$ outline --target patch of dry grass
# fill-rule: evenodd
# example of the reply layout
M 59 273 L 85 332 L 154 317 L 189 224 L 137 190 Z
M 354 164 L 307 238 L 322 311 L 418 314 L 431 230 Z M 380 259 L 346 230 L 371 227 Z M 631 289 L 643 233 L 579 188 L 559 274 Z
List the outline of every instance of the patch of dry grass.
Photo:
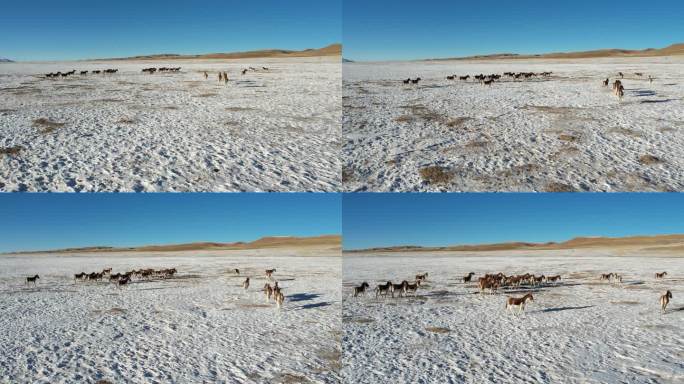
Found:
M 576 192 L 577 190 L 572 186 L 568 184 L 553 182 L 548 184 L 544 187 L 545 192 Z
M 1 148 L 0 149 L 0 155 L 4 155 L 13 156 L 17 155 L 23 150 L 23 146 L 16 146 Z
M 52 132 L 61 127 L 65 125 L 65 123 L 61 123 L 52 121 L 46 118 L 38 118 L 33 121 L 33 126 L 41 128 L 41 133 L 47 134 Z
M 640 138 L 644 137 L 643 133 L 631 129 L 625 128 L 616 127 L 612 129 L 608 132 L 615 133 L 627 136 Z
M 514 166 L 506 170 L 501 171 L 498 173 L 500 176 L 509 177 L 511 176 L 525 174 L 537 172 L 542 169 L 540 165 L 529 163 L 521 165 Z
M 195 97 L 202 98 L 213 97 L 218 95 L 217 93 L 213 93 L 209 92 L 207 93 L 203 93 L 193 96 Z
M 225 110 L 230 111 L 237 112 L 242 111 L 246 111 L 253 110 L 256 108 L 248 107 L 226 107 Z
M 347 166 L 343 166 L 342 171 L 342 182 L 344 183 L 352 181 L 354 178 L 354 172 L 352 168 Z
M 643 155 L 639 158 L 638 162 L 644 165 L 649 165 L 658 164 L 663 162 L 662 159 L 652 155 Z
M 425 330 L 429 332 L 436 333 L 445 334 L 450 332 L 450 329 L 441 327 L 426 327 Z
M 469 117 L 458 117 L 456 118 L 452 118 L 447 121 L 446 124 L 449 128 L 460 128 L 464 126 L 466 122 L 467 122 L 473 119 Z
M 419 171 L 421 178 L 425 181 L 431 184 L 444 184 L 450 182 L 454 176 L 452 172 L 445 168 L 438 166 L 429 166 L 423 168 Z

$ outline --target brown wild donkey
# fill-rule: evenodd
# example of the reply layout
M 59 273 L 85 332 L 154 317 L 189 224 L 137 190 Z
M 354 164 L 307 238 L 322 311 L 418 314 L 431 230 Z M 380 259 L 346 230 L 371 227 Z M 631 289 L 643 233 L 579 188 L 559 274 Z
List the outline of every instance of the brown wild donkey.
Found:
M 520 313 L 524 311 L 525 305 L 527 301 L 534 302 L 533 295 L 529 293 L 520 298 L 508 297 L 506 305 L 506 309 L 509 310 L 513 311 L 513 308 L 516 307 L 518 308 L 518 313 Z
M 670 290 L 667 290 L 665 294 L 663 294 L 660 298 L 661 309 L 661 313 L 665 313 L 667 305 L 669 304 L 670 299 L 672 299 L 672 294 Z

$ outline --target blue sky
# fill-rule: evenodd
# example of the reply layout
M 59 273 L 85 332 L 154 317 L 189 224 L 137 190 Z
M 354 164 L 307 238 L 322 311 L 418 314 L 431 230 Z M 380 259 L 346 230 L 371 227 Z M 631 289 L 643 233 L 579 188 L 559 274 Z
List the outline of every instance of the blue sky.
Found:
M 567 240 L 579 236 L 621 236 L 684 233 L 684 194 L 676 193 L 630 194 L 556 193 L 528 194 L 450 194 L 414 193 L 390 194 L 360 193 L 356 194 L 345 194 L 343 198 L 343 245 L 345 249 L 354 249 L 395 245 L 415 245 L 434 246 L 460 244 L 474 244 L 516 241 L 542 242 Z
M 101 194 L 0 194 L 0 252 L 102 245 L 123 246 L 211 241 L 221 242 L 248 241 L 264 236 L 275 235 L 310 236 L 341 233 L 341 219 L 340 196 L 335 194 L 241 193 L 235 194 Z
M 652 47 L 657 48 L 684 41 L 684 0 L 658 0 L 649 2 L 632 0 L 520 0 L 515 2 L 499 0 L 465 1 L 441 0 L 343 0 L 343 28 L 344 58 L 356 60 L 398 60 L 500 53 L 539 53 L 614 48 L 642 49 Z
M 0 8 L 0 56 L 16 60 L 56 60 L 113 57 L 165 53 L 187 54 L 238 51 L 272 48 L 295 49 L 316 48 L 341 41 L 341 0 L 258 0 L 206 0 L 199 2 L 187 0 L 142 1 L 118 0 L 112 2 L 87 0 L 38 0 L 24 1 L 6 0 Z

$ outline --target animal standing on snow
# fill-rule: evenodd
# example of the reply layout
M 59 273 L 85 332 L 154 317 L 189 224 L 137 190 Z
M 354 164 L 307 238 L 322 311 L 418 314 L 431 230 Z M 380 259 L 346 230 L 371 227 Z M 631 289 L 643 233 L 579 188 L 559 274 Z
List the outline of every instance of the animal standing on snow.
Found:
M 660 298 L 661 309 L 661 313 L 665 313 L 667 305 L 669 304 L 670 299 L 672 299 L 672 294 L 670 290 L 667 290 L 665 294 L 663 294 Z
M 518 314 L 524 311 L 525 307 L 527 301 L 534 302 L 533 295 L 528 293 L 524 296 L 520 298 L 508 297 L 506 305 L 506 309 L 513 311 L 517 306 L 518 310 Z

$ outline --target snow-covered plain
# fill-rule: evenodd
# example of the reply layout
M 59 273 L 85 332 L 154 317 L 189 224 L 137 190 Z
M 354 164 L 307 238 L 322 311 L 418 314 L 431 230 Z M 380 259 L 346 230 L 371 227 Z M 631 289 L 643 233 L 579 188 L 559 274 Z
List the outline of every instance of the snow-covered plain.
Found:
M 682 257 L 614 257 L 610 252 L 586 251 L 546 251 L 533 254 L 514 252 L 479 255 L 467 254 L 346 254 L 343 263 L 343 381 L 353 383 L 397 382 L 430 383 L 681 383 L 684 379 L 684 265 Z M 562 274 L 562 284 L 533 289 L 534 300 L 522 315 L 516 316 L 504 310 L 506 296 L 522 297 L 527 289 L 481 296 L 476 286 L 477 277 L 489 272 L 552 274 Z M 369 292 L 366 297 L 353 298 L 351 287 L 367 280 L 372 286 L 390 280 L 397 283 L 404 279 L 412 281 L 415 274 L 429 272 L 428 283 L 420 289 L 416 297 L 377 299 Z M 598 273 L 618 272 L 624 275 L 621 288 L 598 280 Z M 673 299 L 664 315 L 660 313 L 659 296 L 666 288 L 672 291 Z M 476 272 L 475 283 L 463 284 L 459 278 L 471 271 Z M 668 271 L 669 275 L 665 280 L 655 280 L 654 272 Z
M 283 250 L 269 251 L 193 253 L 84 255 L 0 256 L 0 382 L 68 383 L 105 381 L 111 383 L 135 382 L 160 383 L 216 382 L 221 383 L 339 383 L 341 322 L 341 258 L 324 253 L 305 254 Z M 72 274 L 83 271 L 98 271 L 111 266 L 115 272 L 141 268 L 177 267 L 179 273 L 173 279 L 134 283 L 120 289 L 109 283 L 74 282 Z M 260 290 L 265 284 L 264 270 L 268 268 L 277 268 L 274 278 L 282 287 L 287 300 L 279 311 L 273 302 L 267 303 Z M 36 287 L 25 285 L 25 276 L 39 274 L 40 278 Z M 246 275 L 253 277 L 249 290 L 244 292 L 241 285 Z M 233 268 L 240 268 L 240 276 L 235 275 Z
M 0 191 L 335 191 L 340 189 L 341 105 L 341 71 L 339 57 L 332 58 L 227 60 L 16 63 L 0 64 Z M 183 67 L 180 73 L 142 74 L 141 68 L 164 67 Z M 76 75 L 63 79 L 41 78 L 44 73 L 77 70 Z M 78 71 L 117 68 L 119 72 L 112 75 L 79 75 Z M 219 84 L 217 71 L 226 71 L 231 79 L 227 85 Z M 18 153 L 3 155 L 2 150 L 19 147 Z M 240 70 L 249 67 L 259 69 L 241 76 Z M 205 81 L 202 71 L 207 71 L 211 77 Z
M 684 57 L 561 60 L 521 60 L 343 63 L 343 181 L 345 190 L 394 191 L 547 191 L 567 190 L 590 191 L 684 191 Z M 501 74 L 505 72 L 540 72 L 553 71 L 551 77 L 519 81 L 503 79 L 489 87 L 474 81 L 446 80 L 447 75 Z M 619 71 L 624 72 L 625 97 L 621 102 L 600 82 L 609 76 L 613 82 Z M 442 174 L 431 183 L 421 177 L 420 170 L 427 167 L 440 167 Z M 402 80 L 410 77 L 423 79 L 418 85 L 403 85 Z M 641 156 L 656 156 L 659 161 L 640 161 Z M 649 75 L 656 79 L 651 83 L 648 79 Z

